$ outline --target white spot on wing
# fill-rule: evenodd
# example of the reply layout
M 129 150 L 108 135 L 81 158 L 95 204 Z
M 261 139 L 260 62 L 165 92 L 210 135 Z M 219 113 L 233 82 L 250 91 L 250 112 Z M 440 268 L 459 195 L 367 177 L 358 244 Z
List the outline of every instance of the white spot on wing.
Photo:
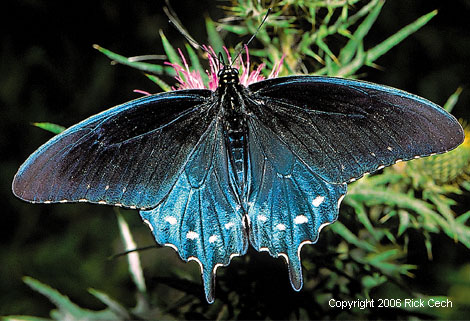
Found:
M 286 226 L 284 224 L 280 223 L 277 225 L 276 224 L 276 228 L 280 231 L 282 231 L 286 230 Z
M 106 185 L 105 190 L 108 190 L 109 189 L 109 185 Z
M 177 223 L 177 219 L 173 216 L 168 216 L 163 219 L 171 225 L 175 225 Z
M 267 221 L 267 217 L 264 215 L 258 215 L 257 219 L 262 222 L 266 222 Z
M 50 204 L 53 202 L 49 200 L 42 202 L 45 204 Z
M 197 239 L 199 236 L 199 234 L 193 231 L 188 231 L 186 235 L 186 238 L 192 240 Z
M 392 152 L 393 148 L 389 146 L 387 148 L 390 152 L 391 150 Z
M 107 202 L 103 200 L 98 201 L 98 204 L 103 204 L 103 205 L 107 204 Z
M 232 222 L 228 222 L 230 223 L 227 223 L 224 225 L 226 229 L 229 229 L 234 226 L 234 223 Z
M 87 202 L 87 199 L 79 199 L 78 202 Z
M 209 237 L 209 243 L 211 243 L 211 244 L 217 241 L 218 240 L 218 236 L 217 235 L 213 235 Z
M 69 201 L 65 199 L 62 200 L 60 200 L 59 203 L 66 203 Z
M 381 165 L 377 167 L 377 170 L 380 170 L 386 167 L 383 165 Z
M 276 173 L 277 175 L 277 177 L 285 179 L 288 179 L 292 177 L 292 175 L 290 174 L 284 175 L 280 173 Z
M 296 224 L 303 224 L 308 222 L 308 218 L 304 215 L 299 215 L 295 217 L 294 222 Z
M 315 207 L 317 207 L 324 201 L 325 197 L 323 196 L 318 196 L 312 201 L 312 205 Z

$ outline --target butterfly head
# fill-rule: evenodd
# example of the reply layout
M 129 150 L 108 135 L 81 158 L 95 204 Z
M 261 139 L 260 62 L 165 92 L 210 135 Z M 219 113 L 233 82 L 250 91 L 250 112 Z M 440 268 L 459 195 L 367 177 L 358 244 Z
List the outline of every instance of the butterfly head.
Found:
M 238 69 L 230 66 L 224 66 L 218 73 L 217 75 L 219 80 L 219 87 L 223 87 L 232 84 L 239 84 L 240 82 Z

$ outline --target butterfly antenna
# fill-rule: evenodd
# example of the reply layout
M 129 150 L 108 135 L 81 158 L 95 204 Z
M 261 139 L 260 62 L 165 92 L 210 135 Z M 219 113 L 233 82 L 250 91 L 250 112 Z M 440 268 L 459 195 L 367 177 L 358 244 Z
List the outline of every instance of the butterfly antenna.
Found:
M 163 9 L 165 13 L 169 19 L 169 21 L 182 35 L 189 43 L 193 48 L 204 51 L 205 52 L 213 58 L 213 59 L 218 60 L 218 57 L 217 57 L 205 47 L 200 45 L 189 33 L 183 26 L 180 20 L 178 19 L 176 14 L 170 5 L 169 1 L 167 0 L 166 1 L 167 6 L 163 7 Z
M 219 70 L 220 70 L 225 66 L 226 66 L 222 52 L 219 52 L 218 55 L 217 60 L 219 63 Z
M 271 7 L 270 9 L 269 7 L 263 19 L 255 32 L 245 44 L 243 45 L 242 46 L 235 57 L 232 61 L 231 65 L 236 61 L 241 54 L 244 48 L 249 45 L 256 36 L 259 31 L 264 24 L 268 17 L 271 11 Z
M 154 248 L 158 248 L 161 246 L 157 245 L 151 245 L 145 247 L 137 248 L 129 250 L 115 254 L 108 257 L 108 260 L 113 260 L 122 256 L 124 256 L 134 252 L 142 251 Z

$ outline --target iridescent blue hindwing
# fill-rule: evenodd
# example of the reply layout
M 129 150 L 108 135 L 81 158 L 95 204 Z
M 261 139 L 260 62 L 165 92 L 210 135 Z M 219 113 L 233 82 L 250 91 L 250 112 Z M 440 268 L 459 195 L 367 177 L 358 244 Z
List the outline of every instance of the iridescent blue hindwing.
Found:
M 252 142 L 249 146 L 250 161 L 252 168 L 252 178 L 249 200 L 248 215 L 250 219 L 250 242 L 258 251 L 267 250 L 273 257 L 283 256 L 288 263 L 290 280 L 294 289 L 298 291 L 302 286 L 302 272 L 300 258 L 300 251 L 303 244 L 317 242 L 321 228 L 335 221 L 338 215 L 339 205 L 346 192 L 346 183 L 337 184 L 329 183 L 313 171 L 286 146 L 278 139 L 276 133 L 272 133 L 262 124 L 252 120 L 249 124 Z
M 242 212 L 235 193 L 229 183 L 228 159 L 220 125 L 215 120 L 208 130 L 201 139 L 166 198 L 154 209 L 140 212 L 143 219 L 149 224 L 158 243 L 171 246 L 176 249 L 183 260 L 195 260 L 200 264 L 207 301 L 211 303 L 214 299 L 214 287 L 215 273 L 218 266 L 224 266 L 229 264 L 231 257 L 241 255 L 246 252 L 248 243 L 242 218 Z

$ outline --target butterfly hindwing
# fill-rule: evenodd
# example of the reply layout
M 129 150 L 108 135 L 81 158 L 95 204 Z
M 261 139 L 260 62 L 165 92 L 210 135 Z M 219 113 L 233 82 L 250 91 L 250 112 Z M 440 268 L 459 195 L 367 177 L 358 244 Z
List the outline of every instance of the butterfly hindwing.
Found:
M 360 81 L 328 77 L 294 76 L 266 80 L 249 85 L 254 100 L 258 102 L 253 110 L 254 116 L 279 136 L 282 141 L 316 173 L 328 181 L 336 183 L 340 183 L 361 177 L 365 172 L 372 172 L 401 160 L 405 160 L 447 151 L 456 147 L 463 141 L 463 131 L 457 120 L 438 106 L 420 97 L 393 88 Z
M 141 208 L 152 208 L 164 197 L 175 182 L 179 172 L 202 135 L 207 129 L 214 116 L 210 98 L 212 93 L 208 90 L 188 90 L 147 96 L 110 109 L 87 119 L 56 136 L 42 146 L 26 160 L 16 175 L 13 184 L 13 191 L 19 197 L 27 201 L 51 203 L 56 202 L 82 201 Z
M 186 261 L 194 259 L 198 261 L 201 268 L 206 297 L 209 302 L 215 300 L 213 296 L 215 273 L 217 267 L 229 264 L 231 257 L 241 255 L 246 252 L 248 243 L 244 227 L 242 223 L 242 213 L 235 193 L 229 183 L 229 169 L 227 153 L 220 125 L 215 120 L 206 134 L 204 134 L 166 198 L 154 209 L 140 212 L 143 219 L 149 224 L 158 243 L 171 246 L 177 250 L 181 258 Z
M 327 182 L 314 172 L 296 156 L 274 134 L 262 124 L 252 120 L 249 125 L 251 141 L 249 148 L 250 159 L 253 175 L 251 191 L 249 199 L 248 215 L 250 219 L 250 241 L 256 250 L 267 250 L 273 257 L 283 256 L 288 264 L 291 283 L 295 290 L 300 290 L 302 286 L 302 272 L 300 258 L 300 249 L 303 244 L 316 242 L 322 227 L 335 221 L 338 215 L 339 204 L 346 191 L 346 184 L 335 184 Z

